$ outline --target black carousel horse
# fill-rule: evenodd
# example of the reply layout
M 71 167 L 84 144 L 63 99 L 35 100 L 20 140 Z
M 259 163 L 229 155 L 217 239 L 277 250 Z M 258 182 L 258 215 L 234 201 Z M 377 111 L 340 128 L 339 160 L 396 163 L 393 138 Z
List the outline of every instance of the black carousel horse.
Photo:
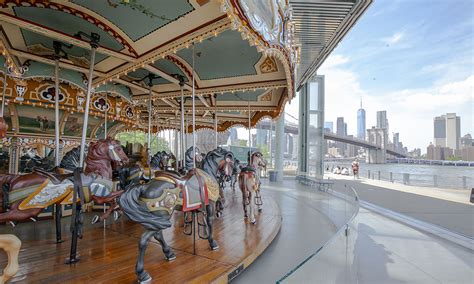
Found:
M 231 181 L 232 172 L 234 167 L 234 157 L 233 153 L 222 148 L 218 146 L 218 148 L 208 152 L 202 161 L 200 167 L 206 172 L 215 174 L 217 181 L 219 185 L 219 192 L 220 198 L 217 202 L 216 207 L 217 211 L 216 213 L 219 218 L 222 213 L 224 207 L 225 201 L 224 193 L 223 191 L 227 182 Z
M 34 169 L 38 168 L 42 170 L 48 171 L 52 171 L 55 166 L 54 163 L 54 151 L 50 151 L 46 157 L 42 158 L 35 153 L 31 149 L 29 152 L 19 158 L 19 171 L 23 173 L 30 173 L 34 171 Z
M 238 182 L 238 177 L 241 171 L 242 167 L 242 165 L 239 159 L 235 159 L 234 161 L 234 165 L 232 170 L 231 183 L 231 187 L 233 191 L 235 191 L 235 187 Z
M 217 183 L 217 172 L 206 172 L 198 168 L 193 168 L 193 162 L 192 155 L 195 154 L 197 163 L 203 155 L 191 148 L 186 152 L 186 161 L 185 168 L 187 172 L 184 176 L 168 171 L 158 171 L 154 179 L 148 183 L 132 187 L 124 192 L 119 200 L 120 207 L 131 220 L 141 224 L 145 229 L 139 242 L 139 251 L 136 266 L 136 272 L 139 282 L 151 281 L 151 277 L 144 269 L 144 256 L 148 242 L 153 237 L 161 244 L 164 255 L 169 260 L 175 259 L 175 255 L 164 239 L 162 231 L 172 226 L 170 219 L 175 209 L 185 212 L 185 234 L 187 228 L 193 227 L 192 222 L 199 219 L 196 215 L 203 214 L 203 224 L 198 223 L 198 236 L 207 239 L 212 250 L 218 249 L 218 244 L 213 238 L 213 222 L 216 203 L 219 199 L 219 187 Z M 203 232 L 199 231 L 202 227 Z

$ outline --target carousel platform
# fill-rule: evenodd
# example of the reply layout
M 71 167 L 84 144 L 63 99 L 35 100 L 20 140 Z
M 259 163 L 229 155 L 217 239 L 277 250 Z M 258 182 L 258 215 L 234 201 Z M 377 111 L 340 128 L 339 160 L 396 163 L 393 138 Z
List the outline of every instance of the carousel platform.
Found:
M 132 222 L 123 217 L 117 221 L 109 220 L 105 227 L 101 224 L 90 225 L 90 220 L 95 213 L 86 213 L 86 225 L 83 239 L 79 240 L 78 247 L 80 262 L 74 265 L 64 264 L 70 250 L 69 231 L 69 218 L 63 218 L 63 243 L 55 244 L 55 230 L 53 220 L 48 220 L 18 224 L 16 228 L 12 228 L 8 225 L 1 225 L 0 233 L 13 233 L 23 241 L 19 257 L 20 269 L 16 276 L 11 279 L 11 283 L 136 283 L 135 268 L 138 241 L 143 229 L 140 225 Z M 279 232 L 282 220 L 280 208 L 271 197 L 263 196 L 263 211 L 257 214 L 257 224 L 253 225 L 244 220 L 240 192 L 233 192 L 227 189 L 226 207 L 223 216 L 215 221 L 215 229 L 214 238 L 218 241 L 220 248 L 215 251 L 210 251 L 207 240 L 200 240 L 196 234 L 196 251 L 194 255 L 193 237 L 183 234 L 183 219 L 181 211 L 173 216 L 173 227 L 163 232 L 165 239 L 174 250 L 177 257 L 174 261 L 166 261 L 160 246 L 154 239 L 148 246 L 145 259 L 145 268 L 153 278 L 152 283 L 227 283 L 250 265 L 270 244 Z M 0 268 L 6 267 L 6 256 L 0 253 Z

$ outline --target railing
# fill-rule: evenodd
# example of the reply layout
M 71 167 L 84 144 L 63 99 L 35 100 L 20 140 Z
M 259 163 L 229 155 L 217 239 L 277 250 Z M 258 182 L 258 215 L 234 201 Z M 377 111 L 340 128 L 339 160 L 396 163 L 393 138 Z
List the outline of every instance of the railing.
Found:
M 354 188 L 345 186 L 343 191 L 332 191 L 321 193 L 330 196 L 327 208 L 320 208 L 323 212 L 325 211 L 329 219 L 333 220 L 337 228 L 336 233 L 322 246 L 318 248 L 310 255 L 278 281 L 276 283 L 357 283 L 357 276 L 355 272 L 351 267 L 354 261 L 353 252 L 354 244 L 357 237 L 357 232 L 355 228 L 355 219 L 359 211 L 359 198 Z M 300 183 L 314 187 L 318 188 L 319 180 L 300 176 L 296 178 Z M 334 221 L 339 218 L 330 215 L 335 212 L 338 213 L 344 217 L 342 222 Z
M 413 173 L 399 173 L 368 170 L 365 177 L 369 179 L 376 180 L 386 181 L 394 183 L 398 183 L 408 185 L 431 187 L 450 188 L 462 188 L 466 189 L 473 185 L 474 181 L 472 177 L 464 176 L 455 176 L 449 177 L 445 176 L 441 177 L 437 175 L 411 174 Z

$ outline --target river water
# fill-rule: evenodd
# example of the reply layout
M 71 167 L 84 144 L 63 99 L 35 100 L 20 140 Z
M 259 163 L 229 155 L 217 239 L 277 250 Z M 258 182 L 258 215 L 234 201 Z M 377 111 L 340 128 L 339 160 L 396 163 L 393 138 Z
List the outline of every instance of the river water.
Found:
M 409 180 L 407 184 L 421 186 L 428 186 L 446 188 L 474 188 L 474 167 L 462 167 L 450 166 L 428 165 L 400 164 L 370 164 L 360 163 L 360 176 L 367 178 L 370 170 L 370 178 L 378 179 L 378 173 L 380 170 L 380 179 L 383 180 L 390 181 L 390 173 L 392 173 L 392 181 L 398 183 L 404 183 L 404 179 L 403 174 L 409 174 Z M 332 169 L 333 166 L 343 166 L 351 169 L 351 162 L 325 162 L 325 168 Z

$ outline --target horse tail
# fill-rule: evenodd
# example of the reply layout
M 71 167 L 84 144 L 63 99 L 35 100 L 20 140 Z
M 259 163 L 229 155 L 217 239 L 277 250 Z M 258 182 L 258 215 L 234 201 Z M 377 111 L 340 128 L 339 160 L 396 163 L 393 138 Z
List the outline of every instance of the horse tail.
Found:
M 170 216 L 161 216 L 153 214 L 147 207 L 144 203 L 140 201 L 140 197 L 143 192 L 147 190 L 152 190 L 154 189 L 148 189 L 147 185 L 139 185 L 125 191 L 120 197 L 118 202 L 122 210 L 128 218 L 135 222 L 139 223 L 149 230 L 158 231 L 171 227 Z

